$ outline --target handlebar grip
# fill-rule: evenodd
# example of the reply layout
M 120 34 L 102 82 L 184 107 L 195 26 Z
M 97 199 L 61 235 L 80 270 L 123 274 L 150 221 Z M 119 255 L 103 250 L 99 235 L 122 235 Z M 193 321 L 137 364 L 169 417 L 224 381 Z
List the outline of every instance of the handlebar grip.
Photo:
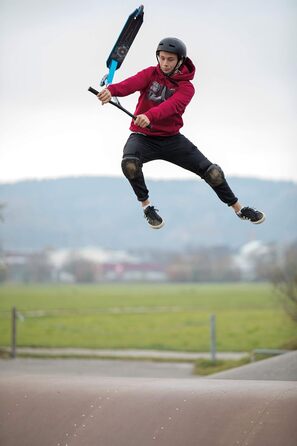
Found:
M 136 116 L 123 107 L 118 103 L 115 102 L 111 100 L 108 102 L 110 103 L 118 108 L 128 115 L 134 119 L 136 119 Z M 89 87 L 88 90 L 89 91 L 95 95 L 97 96 L 99 92 L 95 89 L 93 87 Z M 146 127 L 150 129 L 151 129 L 151 125 L 150 124 Z
M 89 87 L 88 90 L 89 91 L 95 95 L 97 95 L 99 92 L 95 89 L 91 87 Z

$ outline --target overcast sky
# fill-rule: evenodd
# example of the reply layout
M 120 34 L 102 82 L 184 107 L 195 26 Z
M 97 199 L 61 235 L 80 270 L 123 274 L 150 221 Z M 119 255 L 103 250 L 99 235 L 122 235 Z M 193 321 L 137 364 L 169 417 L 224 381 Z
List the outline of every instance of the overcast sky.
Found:
M 188 54 L 198 69 L 194 81 L 196 93 L 184 116 L 185 123 L 182 133 L 192 140 L 210 160 L 221 165 L 227 176 L 233 175 L 297 181 L 296 118 L 296 4 L 296 0 L 189 0 L 150 0 L 144 4 L 144 23 L 123 65 L 116 73 L 115 83 L 148 66 L 156 64 L 155 51 L 157 44 L 163 37 L 174 36 L 181 38 L 188 46 Z M 129 134 L 130 118 L 110 105 L 102 107 L 94 96 L 87 92 L 89 85 L 99 88 L 99 81 L 107 71 L 105 61 L 128 15 L 141 4 L 130 0 L 109 2 L 96 0 L 0 0 L 0 56 L 1 60 L 0 105 L 1 132 L 0 139 L 0 182 L 31 178 L 43 178 L 79 175 L 122 175 L 120 165 L 123 146 Z M 155 161 L 144 167 L 145 176 L 156 178 L 194 178 L 193 174 L 165 162 Z M 134 111 L 137 95 L 121 99 L 123 105 Z

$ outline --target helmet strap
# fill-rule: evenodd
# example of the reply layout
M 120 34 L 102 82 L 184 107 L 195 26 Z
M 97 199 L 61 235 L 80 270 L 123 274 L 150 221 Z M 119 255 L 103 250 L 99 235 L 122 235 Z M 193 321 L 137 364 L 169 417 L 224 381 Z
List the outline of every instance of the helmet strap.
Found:
M 169 77 L 176 73 L 180 67 L 181 67 L 185 60 L 185 57 L 181 57 L 178 61 L 176 65 L 172 71 L 169 73 L 167 74 L 163 73 L 168 77 Z M 160 67 L 159 56 L 157 53 L 156 56 L 159 65 Z

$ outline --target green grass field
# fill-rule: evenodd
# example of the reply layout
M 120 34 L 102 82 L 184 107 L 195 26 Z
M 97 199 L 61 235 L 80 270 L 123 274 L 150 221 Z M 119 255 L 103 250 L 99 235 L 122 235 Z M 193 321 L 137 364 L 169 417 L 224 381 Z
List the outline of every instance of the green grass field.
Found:
M 14 305 L 23 316 L 25 320 L 18 320 L 18 346 L 49 347 L 113 348 L 125 348 L 194 351 L 209 351 L 209 317 L 214 313 L 217 317 L 217 343 L 218 351 L 250 351 L 256 348 L 281 348 L 297 336 L 297 328 L 284 313 L 278 302 L 277 297 L 269 284 L 152 284 L 119 285 L 110 284 L 106 285 L 56 285 L 44 286 L 22 285 L 18 286 L 6 285 L 0 287 L 0 346 L 9 346 L 11 333 L 11 309 Z

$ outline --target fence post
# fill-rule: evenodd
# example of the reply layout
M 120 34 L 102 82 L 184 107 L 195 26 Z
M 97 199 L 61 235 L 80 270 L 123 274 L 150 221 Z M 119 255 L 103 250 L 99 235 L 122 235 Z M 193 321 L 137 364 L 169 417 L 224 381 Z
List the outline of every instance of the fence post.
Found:
M 16 358 L 16 346 L 17 328 L 17 312 L 15 307 L 13 307 L 12 310 L 12 324 L 11 343 L 11 358 Z
M 216 362 L 216 315 L 212 314 L 210 317 L 210 329 L 211 347 L 211 360 L 214 362 Z

